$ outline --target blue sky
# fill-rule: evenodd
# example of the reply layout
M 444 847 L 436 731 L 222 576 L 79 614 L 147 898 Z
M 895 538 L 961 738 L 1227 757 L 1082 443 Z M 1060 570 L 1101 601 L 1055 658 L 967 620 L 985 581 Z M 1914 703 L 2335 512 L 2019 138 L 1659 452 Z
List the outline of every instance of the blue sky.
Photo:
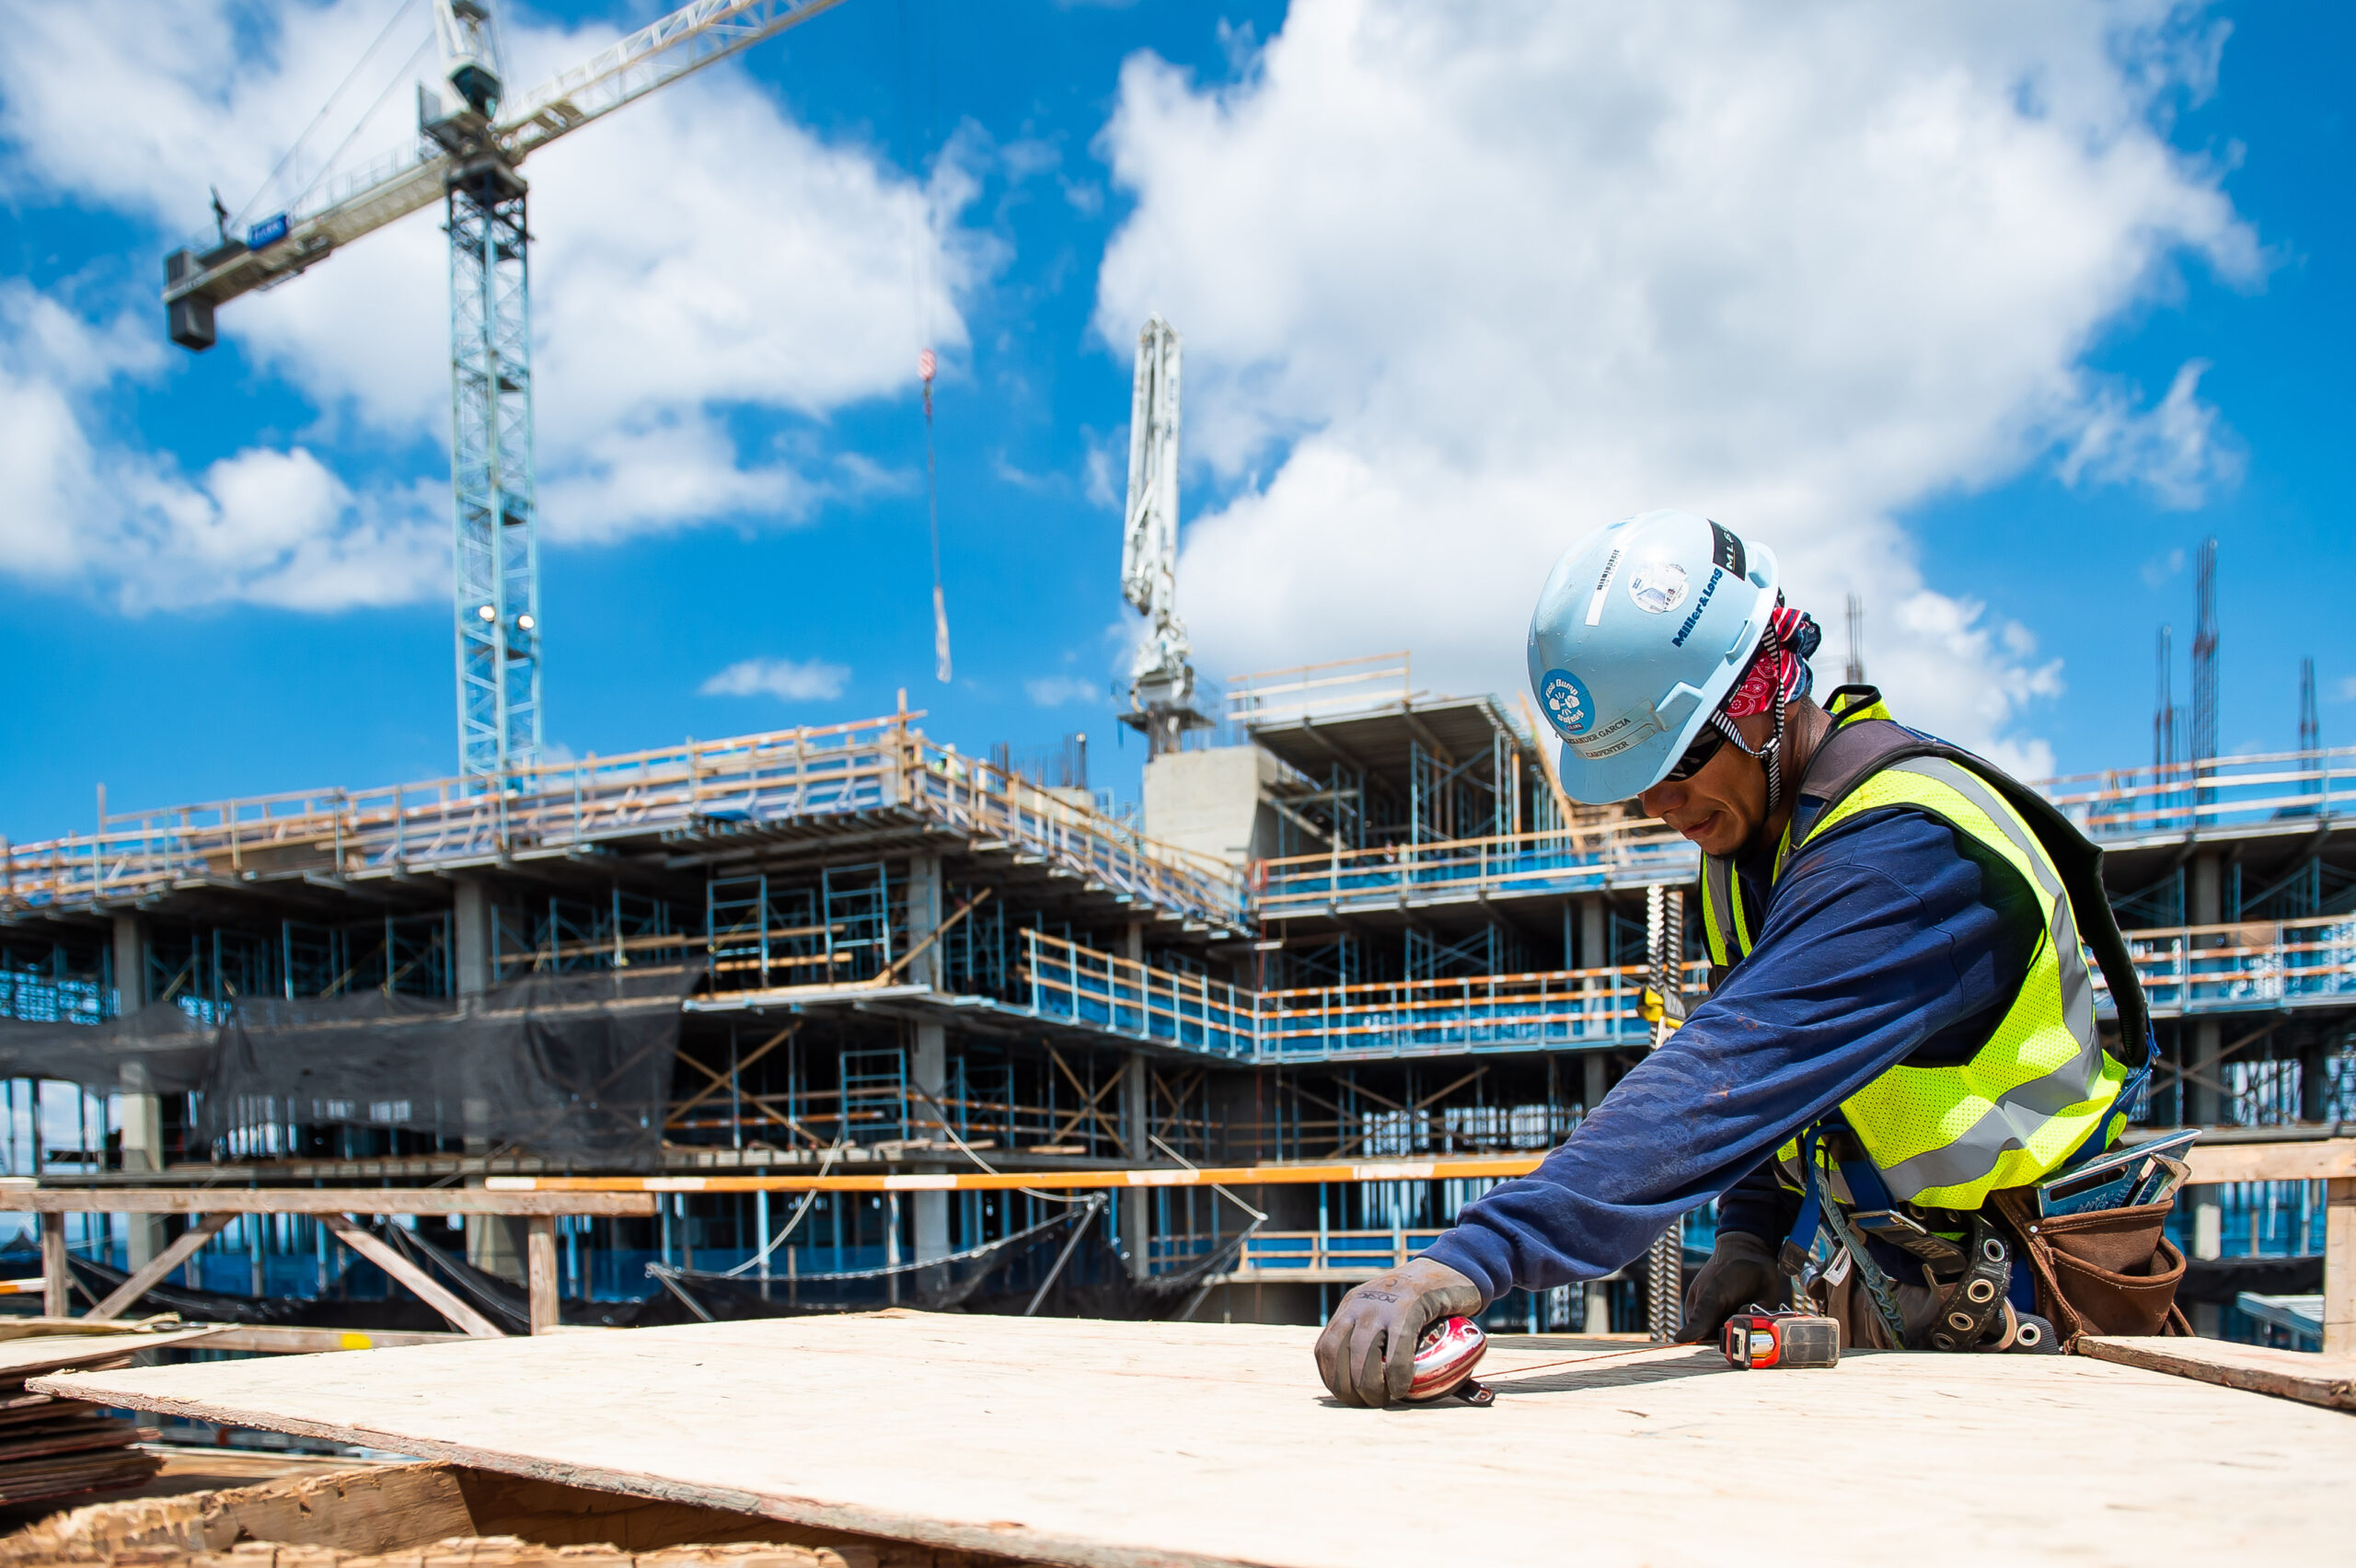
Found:
M 1089 732 L 1097 780 L 1133 793 L 1138 748 L 1116 749 L 1111 687 L 1126 656 L 1117 575 L 1131 334 L 1154 307 L 1188 336 L 1183 602 L 1210 674 L 1412 645 L 1434 685 L 1511 688 L 1525 610 L 1550 555 L 1583 528 L 1644 504 L 1692 504 L 1778 543 L 1838 646 L 1839 591 L 1865 594 L 1869 665 L 1932 722 L 2004 755 L 2077 770 L 2148 755 L 2152 633 L 2166 618 L 2189 645 L 2194 548 L 2220 538 L 2226 746 L 2289 746 L 2300 656 L 2319 663 L 2327 743 L 2349 744 L 2356 657 L 2333 585 L 2356 576 L 2348 498 L 2347 14 L 2331 6 L 1977 7 L 1903 34 L 1843 6 L 1595 9 L 1576 22 L 1503 6 L 1462 19 L 1371 0 L 1283 7 L 851 0 L 802 29 L 580 133 L 534 160 L 549 739 L 577 755 L 887 711 L 903 686 L 936 734 L 971 749 Z M 0 724 L 0 830 L 18 842 L 87 824 L 100 781 L 116 808 L 444 774 L 455 757 L 444 478 L 445 281 L 432 214 L 416 214 L 272 294 L 224 308 L 221 346 L 201 357 L 160 346 L 159 255 L 204 222 L 207 182 L 241 202 L 398 5 L 45 8 L 6 0 L 25 47 L 0 75 L 0 388 L 17 520 L 0 523 L 0 653 L 17 676 Z M 941 346 L 937 407 L 943 565 L 958 678 L 933 681 L 916 345 Z M 587 52 L 653 6 L 508 7 L 514 76 Z M 702 693 L 750 660 L 794 696 Z

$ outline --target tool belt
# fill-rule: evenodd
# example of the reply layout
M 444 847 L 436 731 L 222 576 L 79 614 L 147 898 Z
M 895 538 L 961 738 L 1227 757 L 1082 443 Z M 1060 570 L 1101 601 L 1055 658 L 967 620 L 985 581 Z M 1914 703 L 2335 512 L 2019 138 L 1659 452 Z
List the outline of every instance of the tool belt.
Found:
M 1853 1221 L 1872 1221 L 1874 1214 L 1854 1214 L 1824 1190 L 1817 1159 L 1818 1130 L 1811 1128 L 1801 1138 L 1804 1193 L 1801 1215 L 1784 1248 L 1783 1263 L 1807 1293 L 1822 1279 L 1828 1309 L 1853 1269 L 1881 1340 L 1893 1348 L 1957 1352 L 2071 1350 L 2084 1335 L 2190 1334 L 2190 1327 L 2173 1301 L 2186 1269 L 2183 1255 L 2163 1232 L 2175 1200 L 2069 1215 L 2041 1216 L 2035 1187 L 1998 1191 L 1981 1210 L 1955 1216 L 1968 1230 L 1958 1249 L 1948 1243 L 1932 1244 L 1910 1226 L 1908 1234 L 1947 1260 L 1934 1271 L 1922 1267 L 1922 1283 L 1885 1275 Z M 1869 1165 L 1854 1158 L 1837 1160 L 1853 1200 L 1868 1196 L 1888 1205 Z M 2013 1271 L 2025 1259 L 2031 1273 L 2037 1307 L 2033 1317 L 2008 1305 Z M 1819 1271 L 1807 1254 L 1820 1225 L 1834 1251 L 1832 1264 Z M 1831 1153 L 1857 1156 L 1844 1131 L 1831 1132 Z M 1926 1292 L 1936 1292 L 1935 1307 L 1924 1313 Z
M 2186 1270 L 2185 1255 L 2163 1233 L 2175 1200 L 2062 1216 L 2039 1216 L 2034 1189 L 2011 1189 L 1992 1194 L 1991 1205 L 2015 1239 L 2035 1277 L 2038 1311 L 2052 1323 L 2064 1349 L 2073 1349 L 2083 1335 L 2190 1335 L 2193 1331 L 2174 1299 Z

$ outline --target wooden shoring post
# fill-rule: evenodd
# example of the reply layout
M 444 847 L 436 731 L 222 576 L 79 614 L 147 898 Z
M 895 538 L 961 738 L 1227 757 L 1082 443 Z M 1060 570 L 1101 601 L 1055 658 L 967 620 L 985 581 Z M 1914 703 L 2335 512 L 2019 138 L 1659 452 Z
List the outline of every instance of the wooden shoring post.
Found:
M 179 1266 L 237 1216 L 232 1213 L 217 1213 L 202 1216 L 156 1257 L 128 1276 L 121 1285 L 98 1302 L 87 1316 L 93 1320 L 111 1320 L 136 1303 L 144 1294 Z
M 415 1294 L 457 1329 L 474 1337 L 506 1337 L 499 1328 L 346 1214 L 326 1214 L 319 1218 L 341 1241 L 382 1269 L 387 1275 Z
M 40 1216 L 43 1285 L 43 1316 L 62 1319 L 70 1316 L 72 1280 L 64 1233 L 64 1216 L 61 1214 L 44 1214 Z
M 554 1331 L 560 1321 L 560 1295 L 557 1268 L 556 1217 L 552 1216 L 531 1216 L 526 1221 L 526 1272 L 528 1293 L 528 1332 L 535 1336 Z
M 2327 1179 L 2324 1270 L 2323 1352 L 2327 1355 L 2356 1355 L 2356 1178 L 2338 1177 Z

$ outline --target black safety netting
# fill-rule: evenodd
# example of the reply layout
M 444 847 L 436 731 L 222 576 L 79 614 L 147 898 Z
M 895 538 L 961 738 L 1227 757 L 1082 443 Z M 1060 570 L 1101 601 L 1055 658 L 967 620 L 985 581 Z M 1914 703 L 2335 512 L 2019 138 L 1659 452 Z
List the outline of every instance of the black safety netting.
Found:
M 0 1078 L 27 1078 L 75 1083 L 95 1095 L 124 1091 L 179 1094 L 202 1088 L 216 1046 L 214 1029 L 170 1002 L 155 1002 L 123 1018 L 97 1024 L 0 1020 Z
M 653 1169 L 657 1161 L 686 997 L 700 976 L 699 965 L 531 975 L 476 997 L 434 1000 L 380 993 L 318 1000 L 241 999 L 222 1028 L 211 1071 L 202 1083 L 195 1137 L 217 1148 L 253 1128 L 294 1125 L 387 1128 L 481 1142 L 488 1148 L 613 1168 Z
M 698 1316 L 709 1320 L 869 1311 L 899 1305 L 922 1310 L 1146 1320 L 1182 1315 L 1212 1277 L 1229 1268 L 1244 1242 L 1242 1234 L 1176 1271 L 1133 1280 L 1126 1259 L 1095 1222 L 1105 1208 L 1102 1199 L 1072 1205 L 1063 1213 L 1008 1237 L 925 1262 L 824 1274 L 773 1272 L 764 1280 L 745 1271 L 724 1274 L 650 1264 L 646 1272 Z

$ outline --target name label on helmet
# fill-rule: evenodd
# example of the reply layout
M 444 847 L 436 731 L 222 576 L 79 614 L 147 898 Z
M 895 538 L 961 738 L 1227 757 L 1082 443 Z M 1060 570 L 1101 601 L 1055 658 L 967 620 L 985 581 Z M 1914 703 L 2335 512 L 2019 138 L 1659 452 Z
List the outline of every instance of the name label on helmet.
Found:
M 1541 685 L 1540 697 L 1551 723 L 1565 739 L 1574 739 L 1585 734 L 1594 722 L 1594 709 L 1589 693 L 1577 677 L 1566 670 L 1556 668 L 1547 672 Z

